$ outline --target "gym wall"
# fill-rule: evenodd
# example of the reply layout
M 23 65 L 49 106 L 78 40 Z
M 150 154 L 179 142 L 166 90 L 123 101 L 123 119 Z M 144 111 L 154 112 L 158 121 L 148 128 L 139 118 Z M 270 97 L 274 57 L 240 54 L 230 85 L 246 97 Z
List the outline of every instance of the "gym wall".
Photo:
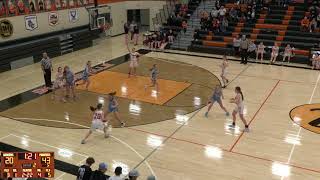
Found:
M 5 19 L 10 21 L 13 27 L 13 35 L 7 38 L 0 38 L 0 42 L 10 41 L 16 39 L 29 37 L 31 36 L 43 34 L 61 30 L 68 29 L 80 26 L 86 25 L 90 22 L 89 21 L 88 13 L 84 6 L 79 8 L 76 8 L 76 9 L 78 13 L 78 18 L 76 22 L 70 22 L 69 19 L 69 11 L 70 9 L 55 11 L 58 15 L 59 16 L 58 23 L 54 26 L 49 25 L 49 12 L 38 13 L 34 15 L 36 15 L 38 24 L 38 28 L 37 28 L 33 30 L 28 30 L 26 29 L 25 20 L 26 15 L 2 18 L 0 19 Z
M 125 1 L 123 2 L 116 2 L 108 3 L 108 4 L 111 8 L 111 15 L 113 23 L 113 27 L 111 29 L 111 35 L 113 36 L 118 35 L 124 33 L 123 25 L 127 20 L 127 10 L 140 9 L 149 9 L 150 14 L 148 19 L 149 19 L 150 30 L 153 31 L 153 25 L 152 18 L 154 18 L 159 11 L 166 3 L 166 1 Z

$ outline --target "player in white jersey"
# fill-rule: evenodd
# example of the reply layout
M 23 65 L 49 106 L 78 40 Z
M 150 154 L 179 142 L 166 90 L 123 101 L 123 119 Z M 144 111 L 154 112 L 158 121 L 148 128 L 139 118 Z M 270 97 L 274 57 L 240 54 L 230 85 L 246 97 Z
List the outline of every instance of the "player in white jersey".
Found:
M 272 48 L 271 56 L 270 63 L 271 64 L 273 64 L 276 60 L 279 53 L 279 47 L 277 43 L 276 42 Z
M 288 59 L 288 63 L 290 63 L 291 58 L 293 55 L 293 53 L 294 47 L 291 47 L 288 43 L 287 46 L 286 46 L 284 51 L 283 54 L 283 63 L 286 59 L 287 57 Z
M 245 126 L 244 132 L 249 132 L 249 127 L 244 117 L 244 102 L 243 104 L 244 99 L 243 94 L 240 87 L 238 85 L 235 89 L 236 96 L 230 100 L 230 102 L 236 104 L 236 106 L 232 113 L 233 117 L 233 122 L 231 126 L 233 128 L 235 128 L 236 115 L 239 113 L 240 118 L 244 124 Z
M 261 64 L 263 60 L 263 56 L 265 52 L 265 47 L 263 43 L 264 42 L 260 42 L 260 43 L 257 48 L 256 60 L 257 62 L 260 54 L 261 57 L 260 62 Z
M 133 47 L 131 53 L 128 47 L 129 52 L 130 52 L 129 68 L 128 77 L 130 77 L 132 75 L 136 76 L 136 70 L 138 66 L 139 57 L 140 55 L 139 53 L 135 51 L 135 47 L 134 49 Z
M 66 102 L 65 98 L 64 97 L 65 94 L 64 89 L 65 84 L 64 77 L 62 69 L 62 67 L 58 67 L 57 74 L 56 73 L 56 78 L 53 85 L 53 92 L 52 99 L 55 100 L 57 96 L 58 97 L 60 101 L 65 102 Z M 61 93 L 60 95 L 57 95 L 57 92 L 58 90 L 62 92 Z
M 105 135 L 105 138 L 108 138 L 109 136 L 108 132 L 107 131 L 108 126 L 108 122 L 105 118 L 105 115 L 103 109 L 102 110 L 103 105 L 99 103 L 96 108 L 95 108 L 91 106 L 90 105 L 90 109 L 93 113 L 93 118 L 90 130 L 89 131 L 85 137 L 81 142 L 81 144 L 85 144 L 88 138 L 92 133 L 93 132 L 98 129 L 103 130 Z
M 227 72 L 228 62 L 226 55 L 223 56 L 223 61 L 220 67 L 221 67 L 221 72 L 222 70 L 221 75 L 221 76 L 223 83 L 222 89 L 223 88 L 225 88 L 229 82 L 229 81 L 226 77 Z

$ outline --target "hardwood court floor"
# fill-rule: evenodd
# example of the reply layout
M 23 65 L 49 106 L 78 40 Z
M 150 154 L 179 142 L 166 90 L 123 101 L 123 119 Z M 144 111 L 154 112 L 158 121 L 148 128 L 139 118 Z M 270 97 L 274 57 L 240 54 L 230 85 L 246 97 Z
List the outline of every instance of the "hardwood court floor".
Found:
M 301 180 L 316 180 L 320 178 L 319 134 L 310 131 L 301 127 L 292 121 L 289 114 L 292 109 L 303 104 L 317 103 L 320 99 L 319 83 L 320 75 L 318 71 L 256 64 L 242 65 L 232 61 L 228 71 L 228 76 L 232 81 L 224 91 L 225 97 L 224 104 L 230 111 L 235 107 L 227 101 L 234 96 L 234 87 L 240 85 L 245 97 L 246 113 L 245 117 L 250 123 L 251 133 L 241 133 L 243 126 L 238 120 L 238 128 L 231 130 L 226 126 L 230 123 L 230 117 L 226 117 L 216 104 L 209 114 L 209 118 L 204 117 L 205 107 L 184 117 L 184 123 L 178 122 L 177 118 L 150 124 L 126 128 L 113 129 L 112 133 L 113 137 L 105 140 L 98 132 L 84 145 L 80 145 L 80 141 L 87 129 L 74 129 L 56 128 L 39 126 L 12 120 L 5 118 L 1 118 L 0 136 L 2 142 L 29 150 L 39 151 L 44 150 L 56 152 L 56 158 L 72 164 L 82 163 L 87 156 L 94 156 L 98 162 L 107 162 L 111 166 L 107 174 L 112 174 L 112 169 L 119 164 L 126 170 L 137 167 L 141 174 L 141 179 L 145 179 L 149 174 L 154 173 L 159 179 L 182 180 L 221 179 L 232 180 L 236 179 L 249 180 L 268 180 L 272 179 Z M 170 61 L 188 63 L 205 69 L 219 77 L 220 71 L 219 64 L 222 62 L 218 59 L 202 58 L 162 53 L 150 53 L 145 56 Z M 56 179 L 75 179 L 72 175 L 58 170 L 56 174 Z M 25 78 L 38 79 L 38 82 L 28 84 L 29 89 L 41 83 L 41 78 L 33 74 Z M 11 91 L 5 89 L 1 91 L 1 97 L 10 96 Z M 83 64 L 72 64 L 72 68 L 81 69 Z M 77 61 L 76 55 L 69 55 L 70 60 Z M 11 74 L 19 73 L 23 75 L 22 70 L 14 70 Z M 17 89 L 22 89 L 23 85 L 16 82 Z M 70 152 L 68 158 L 61 150 Z M 102 47 L 95 47 L 105 51 Z M 2 73 L 0 78 L 5 78 Z M 94 168 L 98 167 L 96 162 Z
M 107 94 L 111 92 L 116 91 L 117 92 L 116 96 L 149 103 L 162 105 L 190 86 L 190 83 L 180 82 L 170 80 L 162 79 L 158 79 L 158 83 L 161 88 L 158 93 L 154 87 L 150 87 L 151 83 L 150 81 L 150 77 L 142 76 L 134 76 L 128 79 L 128 74 L 126 73 L 113 72 L 109 71 L 105 71 L 90 77 L 92 83 L 87 91 L 95 92 L 101 94 Z M 78 89 L 85 90 L 85 85 L 81 85 Z

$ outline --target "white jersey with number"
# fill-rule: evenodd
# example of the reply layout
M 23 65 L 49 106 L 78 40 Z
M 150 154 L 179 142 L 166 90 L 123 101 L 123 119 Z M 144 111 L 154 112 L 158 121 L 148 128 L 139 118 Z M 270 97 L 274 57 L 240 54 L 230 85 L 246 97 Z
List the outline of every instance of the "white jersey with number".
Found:
M 94 113 L 93 117 L 93 121 L 103 121 L 104 115 L 104 114 L 103 110 L 96 110 Z

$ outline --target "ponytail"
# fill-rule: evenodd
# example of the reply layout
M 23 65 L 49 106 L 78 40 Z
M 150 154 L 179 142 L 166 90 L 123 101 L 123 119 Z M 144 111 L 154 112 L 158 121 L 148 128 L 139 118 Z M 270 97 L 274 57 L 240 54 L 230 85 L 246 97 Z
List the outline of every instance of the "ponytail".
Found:
M 235 88 L 237 91 L 238 92 L 241 94 L 242 100 L 244 100 L 244 97 L 240 87 L 238 86 Z

